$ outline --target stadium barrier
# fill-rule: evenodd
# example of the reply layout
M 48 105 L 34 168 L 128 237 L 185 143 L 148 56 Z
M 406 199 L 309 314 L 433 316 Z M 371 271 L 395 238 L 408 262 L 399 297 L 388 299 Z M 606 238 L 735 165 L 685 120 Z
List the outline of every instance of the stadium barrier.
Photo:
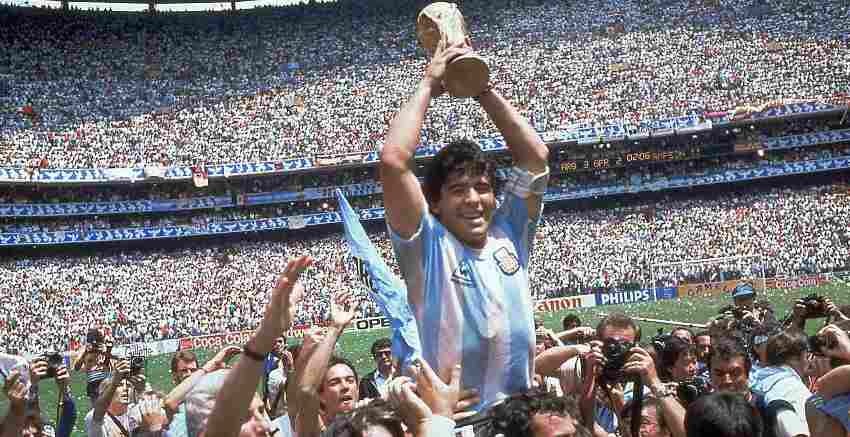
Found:
M 684 284 L 679 286 L 677 294 L 682 298 L 696 298 L 711 297 L 725 295 L 730 295 L 736 286 L 742 282 L 748 282 L 758 291 L 763 291 L 766 289 L 797 289 L 807 287 L 815 287 L 831 282 L 831 276 L 824 274 L 786 278 L 784 277 L 777 277 L 762 279 L 758 279 L 754 281 L 730 280 L 712 282 Z
M 82 231 L 77 230 L 19 233 L 0 233 L 0 246 L 76 244 L 81 243 L 156 239 L 244 233 L 248 232 L 292 229 L 340 222 L 340 216 L 336 211 L 299 216 L 209 223 L 205 225 L 178 225 L 143 228 L 139 227 Z M 577 190 L 559 193 L 549 192 L 544 197 L 544 202 L 649 191 L 727 183 L 798 174 L 806 174 L 850 168 L 850 156 L 840 158 L 816 160 L 764 166 L 748 169 L 727 170 L 698 176 L 684 177 L 674 177 L 649 183 L 625 186 L 621 184 Z M 361 220 L 382 220 L 384 213 L 383 207 L 359 210 Z

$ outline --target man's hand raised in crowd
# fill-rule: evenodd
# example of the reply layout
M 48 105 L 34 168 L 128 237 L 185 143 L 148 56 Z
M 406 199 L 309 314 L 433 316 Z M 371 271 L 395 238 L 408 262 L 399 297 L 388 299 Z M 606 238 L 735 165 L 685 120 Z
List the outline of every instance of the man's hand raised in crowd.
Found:
M 829 357 L 838 359 L 842 361 L 850 363 L 850 337 L 847 332 L 835 325 L 830 324 L 819 331 L 818 336 L 819 337 L 824 339 L 826 344 L 824 348 L 824 354 Z
M 203 365 L 202 368 L 206 373 L 211 373 L 222 369 L 226 369 L 230 360 L 241 352 L 241 348 L 237 346 L 227 346 L 222 349 L 212 358 Z
M 658 375 L 654 361 L 647 351 L 639 347 L 633 347 L 629 352 L 629 357 L 622 370 L 625 373 L 639 376 L 644 385 L 651 388 L 662 383 Z
M 30 380 L 33 385 L 35 385 L 39 383 L 41 379 L 43 379 L 47 376 L 49 365 L 44 359 L 39 359 L 31 363 L 30 370 Z
M 71 382 L 70 375 L 66 366 L 63 365 L 57 368 L 55 380 L 59 390 L 59 394 L 63 394 L 67 393 Z
M 289 261 L 287 265 L 276 281 L 268 304 L 265 311 L 264 317 L 257 332 L 252 340 L 253 352 L 266 353 L 273 350 L 277 339 L 285 330 L 289 329 L 297 307 L 304 295 L 304 287 L 298 281 L 300 276 L 313 262 L 311 257 L 304 255 Z
M 356 300 L 352 292 L 348 291 L 339 291 L 332 296 L 331 309 L 331 326 L 342 331 L 353 319 L 360 302 Z

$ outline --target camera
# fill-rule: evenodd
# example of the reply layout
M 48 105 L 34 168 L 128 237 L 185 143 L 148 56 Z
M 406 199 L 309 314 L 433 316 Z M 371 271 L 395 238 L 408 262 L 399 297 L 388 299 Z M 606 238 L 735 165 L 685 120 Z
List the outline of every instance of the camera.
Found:
M 823 318 L 828 317 L 827 307 L 825 298 L 816 294 L 812 294 L 800 300 L 805 307 L 806 311 L 805 318 Z
M 625 364 L 629 356 L 629 351 L 635 346 L 631 342 L 612 340 L 607 340 L 603 343 L 602 352 L 607 361 L 602 370 L 601 379 L 603 383 L 613 384 L 622 381 L 624 376 L 622 372 L 622 368 Z
M 95 329 L 91 329 L 87 332 L 86 339 L 86 343 L 93 346 L 99 346 L 104 340 L 104 336 L 99 330 Z
M 719 314 L 723 315 L 728 312 L 732 313 L 733 317 L 737 320 L 742 320 L 745 315 L 745 310 L 744 308 L 732 305 L 728 305 L 723 307 L 719 310 Z
M 59 368 L 64 365 L 64 361 L 63 357 L 60 353 L 56 352 L 47 353 L 39 357 L 36 361 L 41 361 L 46 362 L 48 366 L 46 375 L 43 378 L 47 379 L 56 377 Z
M 130 375 L 137 375 L 142 374 L 145 368 L 146 361 L 144 356 L 132 356 L 129 358 L 130 368 Z
M 682 381 L 677 384 L 676 391 L 678 399 L 686 406 L 711 391 L 709 382 L 705 378 L 699 377 L 696 377 Z

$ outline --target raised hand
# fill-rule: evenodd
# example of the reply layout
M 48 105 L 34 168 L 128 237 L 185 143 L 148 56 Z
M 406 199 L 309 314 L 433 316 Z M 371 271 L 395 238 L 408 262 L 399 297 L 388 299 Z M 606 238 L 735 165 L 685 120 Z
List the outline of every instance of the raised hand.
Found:
M 466 41 L 460 41 L 450 46 L 447 46 L 447 40 L 444 34 L 439 43 L 427 68 L 425 76 L 425 82 L 430 86 L 432 98 L 441 95 L 445 90 L 442 84 L 443 79 L 447 66 L 456 58 L 469 53 L 473 50 Z
M 66 366 L 63 365 L 58 368 L 56 372 L 56 377 L 55 377 L 57 385 L 58 386 L 60 395 L 66 393 L 68 388 L 70 384 L 70 375 Z
M 332 296 L 331 309 L 331 322 L 333 326 L 339 329 L 344 329 L 353 319 L 360 302 L 356 301 L 352 292 L 348 291 L 339 291 Z
M 222 349 L 202 367 L 206 373 L 211 373 L 218 370 L 227 368 L 229 360 L 240 353 L 241 353 L 241 348 L 237 346 L 227 346 Z
M 38 384 L 39 381 L 47 376 L 49 366 L 47 362 L 42 359 L 40 359 L 33 362 L 30 367 L 30 380 L 33 385 Z
M 429 407 L 433 414 L 442 416 L 452 418 L 460 396 L 460 386 L 461 366 L 457 365 L 452 369 L 449 382 L 447 383 L 441 380 L 426 361 L 420 359 L 416 365 L 412 366 L 411 373 L 416 377 L 416 385 L 419 395 L 426 405 Z

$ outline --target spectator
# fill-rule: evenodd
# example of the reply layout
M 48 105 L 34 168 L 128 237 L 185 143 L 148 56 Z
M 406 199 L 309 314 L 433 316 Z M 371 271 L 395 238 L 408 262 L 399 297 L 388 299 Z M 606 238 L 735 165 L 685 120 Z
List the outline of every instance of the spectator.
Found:
M 767 355 L 766 368 L 762 369 L 759 378 L 752 387 L 753 392 L 764 398 L 765 405 L 777 407 L 775 422 L 770 424 L 770 429 L 775 429 L 777 435 L 785 437 L 810 436 L 805 414 L 805 404 L 811 393 L 803 381 L 809 364 L 807 337 L 799 331 L 783 331 L 769 338 L 767 345 Z
M 687 437 L 761 437 L 763 433 L 762 420 L 757 411 L 743 399 L 741 395 L 730 393 L 718 393 L 702 397 L 689 406 L 685 419 L 687 433 Z
M 360 397 L 364 399 L 375 399 L 382 398 L 386 399 L 387 395 L 388 383 L 398 374 L 394 360 L 392 356 L 391 343 L 388 338 L 380 338 L 373 343 L 370 350 L 373 358 L 376 364 L 376 369 L 363 377 L 360 382 L 359 391 Z
M 532 390 L 526 393 L 510 397 L 504 402 L 494 407 L 491 412 L 492 422 L 492 435 L 502 435 L 506 437 L 518 437 L 522 436 L 541 437 L 553 436 L 576 437 L 590 437 L 590 432 L 579 421 L 580 416 L 576 400 L 572 397 L 564 398 L 548 392 Z

